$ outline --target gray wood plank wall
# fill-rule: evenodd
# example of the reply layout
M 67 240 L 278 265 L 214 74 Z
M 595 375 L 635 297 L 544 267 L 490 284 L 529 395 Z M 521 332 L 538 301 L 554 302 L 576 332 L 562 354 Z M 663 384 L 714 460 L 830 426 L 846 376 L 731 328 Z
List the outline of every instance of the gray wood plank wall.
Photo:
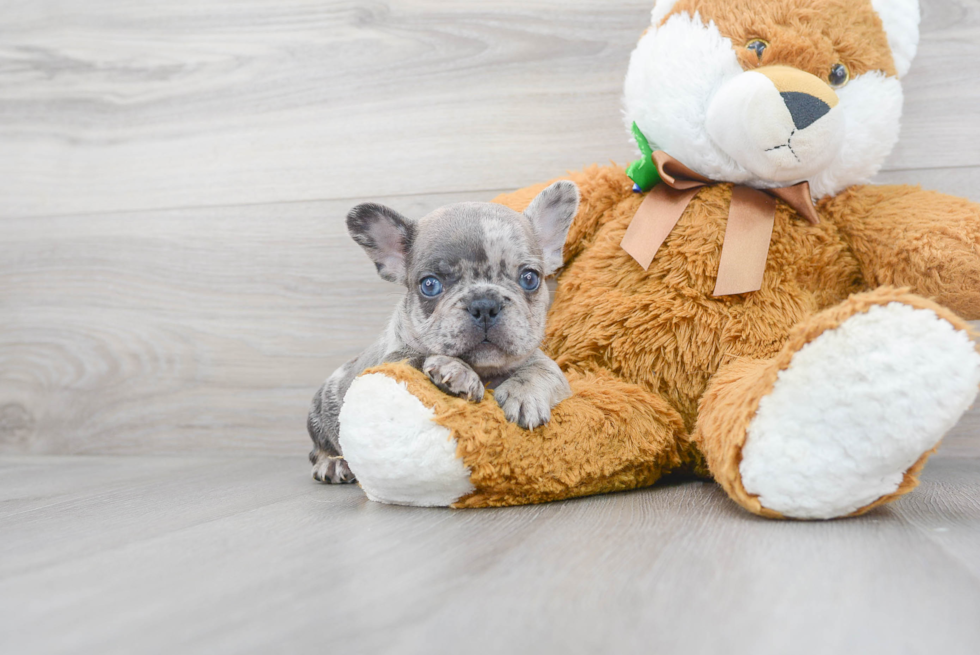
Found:
M 619 114 L 620 85 L 630 51 L 648 21 L 651 0 L 628 0 L 611 5 L 593 0 L 469 0 L 310 2 L 295 0 L 137 2 L 118 0 L 0 2 L 0 453 L 302 453 L 307 447 L 304 424 L 307 401 L 323 377 L 380 331 L 395 296 L 343 231 L 342 216 L 357 201 L 375 198 L 413 216 L 458 199 L 482 199 L 595 162 L 628 161 L 633 153 Z M 980 200 L 980 1 L 923 0 L 922 46 L 907 82 L 903 138 L 880 177 L 883 182 L 911 182 Z M 980 419 L 973 413 L 953 433 L 943 453 L 976 453 Z

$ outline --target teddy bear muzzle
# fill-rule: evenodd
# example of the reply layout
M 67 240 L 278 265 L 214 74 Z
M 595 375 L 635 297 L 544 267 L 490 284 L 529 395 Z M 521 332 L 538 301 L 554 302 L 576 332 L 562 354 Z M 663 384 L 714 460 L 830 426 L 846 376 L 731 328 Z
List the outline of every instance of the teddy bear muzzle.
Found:
M 730 79 L 721 86 L 708 106 L 706 127 L 711 139 L 728 155 L 759 178 L 779 182 L 801 181 L 816 175 L 830 165 L 843 146 L 845 117 L 837 95 L 829 85 L 812 74 L 787 66 L 768 66 L 744 72 Z

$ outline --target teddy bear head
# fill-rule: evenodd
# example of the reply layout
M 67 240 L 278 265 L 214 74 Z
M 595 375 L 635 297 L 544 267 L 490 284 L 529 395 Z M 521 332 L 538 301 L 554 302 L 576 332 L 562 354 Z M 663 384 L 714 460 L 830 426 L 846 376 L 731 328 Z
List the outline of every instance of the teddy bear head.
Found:
M 902 107 L 901 77 L 908 71 L 918 43 L 919 8 L 917 0 L 657 0 L 650 25 L 632 54 L 625 82 L 624 111 L 627 128 L 635 123 L 652 144 L 708 178 L 768 189 L 808 181 L 814 198 L 835 194 L 850 185 L 865 182 L 875 175 L 897 141 Z

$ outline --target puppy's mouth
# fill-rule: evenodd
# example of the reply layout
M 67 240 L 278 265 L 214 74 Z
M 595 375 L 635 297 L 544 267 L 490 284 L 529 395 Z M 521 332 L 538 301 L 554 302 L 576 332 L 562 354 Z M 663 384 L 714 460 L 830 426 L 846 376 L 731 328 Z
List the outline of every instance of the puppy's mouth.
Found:
M 473 344 L 466 349 L 463 359 L 486 362 L 503 358 L 508 358 L 511 354 L 508 348 L 492 338 L 490 334 L 484 334 L 481 339 L 479 336 L 469 343 Z
M 492 340 L 489 336 L 485 336 L 482 340 L 476 343 L 470 350 L 470 352 L 479 351 L 486 351 L 495 350 L 500 351 L 504 350 L 500 345 Z
M 512 368 L 527 356 L 513 352 L 513 348 L 507 348 L 494 341 L 490 336 L 486 335 L 459 357 L 465 361 L 481 375 L 492 375 Z

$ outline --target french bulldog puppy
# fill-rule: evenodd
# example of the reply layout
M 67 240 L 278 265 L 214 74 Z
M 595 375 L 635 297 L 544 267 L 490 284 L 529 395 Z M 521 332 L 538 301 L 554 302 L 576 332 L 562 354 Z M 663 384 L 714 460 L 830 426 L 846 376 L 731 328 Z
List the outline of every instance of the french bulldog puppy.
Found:
M 443 207 L 415 222 L 384 206 L 369 203 L 358 205 L 346 216 L 349 233 L 374 262 L 381 278 L 407 287 L 382 337 L 372 346 L 334 372 L 316 393 L 308 419 L 308 430 L 315 446 L 310 455 L 315 480 L 330 483 L 354 482 L 354 477 L 341 453 L 338 418 L 345 394 L 355 378 L 366 369 L 387 362 L 405 361 L 424 372 L 444 392 L 479 403 L 489 387 L 507 419 L 529 430 L 549 422 L 552 407 L 570 395 L 569 384 L 559 367 L 538 348 L 543 338 L 549 298 L 544 279 L 563 264 L 562 252 L 567 233 L 580 201 L 576 184 L 560 180 L 542 191 L 521 215 L 499 204 L 470 202 Z

